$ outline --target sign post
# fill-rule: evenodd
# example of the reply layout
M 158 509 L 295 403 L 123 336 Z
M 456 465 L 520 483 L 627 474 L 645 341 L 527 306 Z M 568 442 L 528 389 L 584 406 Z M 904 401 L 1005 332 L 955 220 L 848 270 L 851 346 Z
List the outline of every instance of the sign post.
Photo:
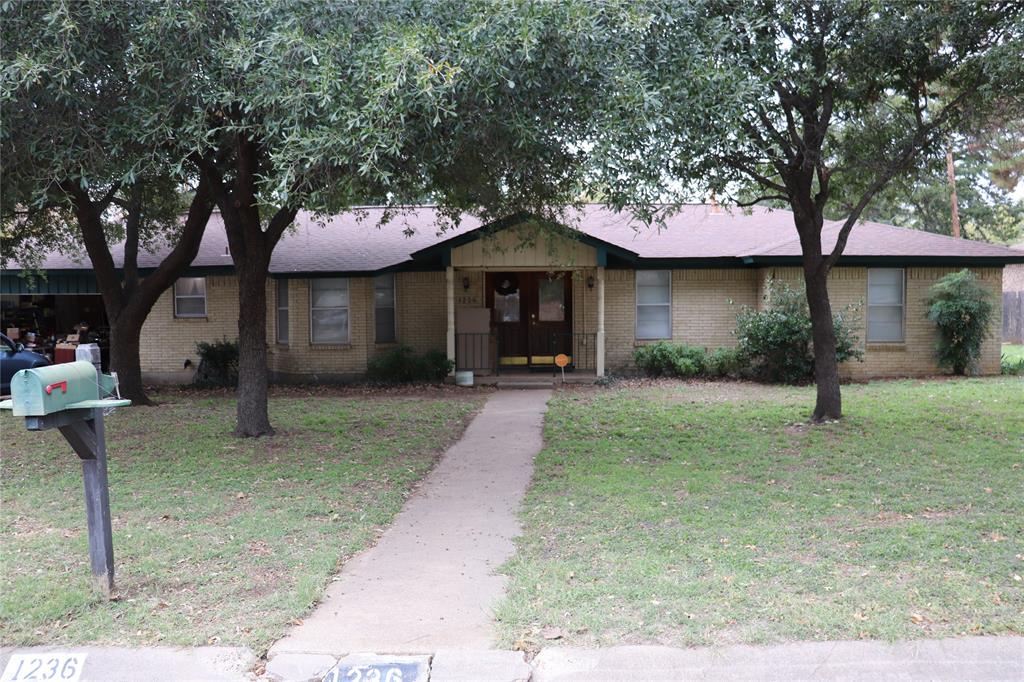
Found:
M 554 359 L 555 365 L 561 369 L 561 374 L 562 382 L 563 386 L 565 382 L 565 368 L 570 362 L 570 358 L 565 354 L 557 354 Z
M 130 401 L 118 398 L 116 375 L 99 374 L 90 362 L 78 361 L 45 367 L 22 370 L 15 374 L 11 383 L 11 399 L 0 403 L 0 409 L 11 409 L 14 416 L 24 416 L 27 430 L 36 431 L 57 428 L 65 438 L 82 462 L 91 570 L 98 586 L 107 599 L 114 588 L 114 566 L 104 423 L 104 410 L 130 405 Z

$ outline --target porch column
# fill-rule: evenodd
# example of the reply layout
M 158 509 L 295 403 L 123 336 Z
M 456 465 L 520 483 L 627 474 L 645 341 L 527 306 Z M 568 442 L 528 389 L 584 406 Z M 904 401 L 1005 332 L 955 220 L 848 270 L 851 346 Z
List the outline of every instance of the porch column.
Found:
M 605 376 L 605 269 L 602 265 L 597 268 L 597 321 L 596 344 L 596 373 L 598 377 Z
M 455 313 L 455 304 L 454 269 L 451 265 L 446 268 L 446 290 L 447 312 L 447 324 L 446 351 L 448 360 L 454 363 L 456 359 Z

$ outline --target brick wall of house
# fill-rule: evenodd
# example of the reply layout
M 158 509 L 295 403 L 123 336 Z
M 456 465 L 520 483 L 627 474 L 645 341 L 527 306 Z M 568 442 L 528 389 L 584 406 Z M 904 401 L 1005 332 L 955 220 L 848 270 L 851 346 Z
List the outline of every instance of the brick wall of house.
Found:
M 187 382 L 191 381 L 194 368 L 199 362 L 195 347 L 198 341 L 236 340 L 238 335 L 238 284 L 235 276 L 215 276 L 206 278 L 207 294 L 207 316 L 200 318 L 175 318 L 173 288 L 168 290 L 160 297 L 143 325 L 140 355 L 144 375 L 148 381 Z M 192 368 L 184 368 L 185 360 L 191 361 Z
M 400 342 L 409 346 L 419 353 L 431 350 L 445 350 L 447 329 L 446 284 L 444 272 L 412 272 L 396 274 L 396 334 Z M 482 280 L 471 277 L 471 285 L 482 291 Z
M 316 381 L 331 381 L 355 378 L 365 372 L 367 359 L 374 347 L 373 298 L 373 277 L 349 277 L 349 342 L 342 344 L 311 344 L 309 307 L 310 295 L 310 279 L 290 279 L 289 292 L 289 344 L 277 344 L 275 335 L 269 334 L 268 362 L 272 378 L 279 381 L 299 380 Z M 275 297 L 270 295 L 268 302 L 268 317 L 276 315 Z
M 829 292 L 834 312 L 838 312 L 851 305 L 859 307 L 860 324 L 856 327 L 865 353 L 864 362 L 847 362 L 841 369 L 843 375 L 854 378 L 925 375 L 939 372 L 932 351 L 937 337 L 934 324 L 927 320 L 925 300 L 929 289 L 939 278 L 960 268 L 918 267 L 906 268 L 905 323 L 905 342 L 901 344 L 865 344 L 867 285 L 867 267 L 840 267 L 833 270 L 829 279 Z M 983 346 L 980 370 L 983 374 L 998 374 L 1000 370 L 1000 343 L 1002 268 L 979 268 L 973 270 L 982 283 L 992 294 L 992 302 L 997 305 L 990 337 Z M 765 268 L 760 271 L 761 290 L 767 278 L 772 277 L 803 287 L 802 271 L 797 267 L 787 268 Z
M 276 342 L 277 287 L 273 279 L 268 284 L 268 365 L 275 380 L 327 381 L 357 377 L 365 372 L 367 359 L 394 346 L 375 343 L 373 277 L 350 278 L 350 343 L 339 345 L 310 344 L 309 279 L 289 280 L 289 344 Z M 741 305 L 760 306 L 766 280 L 771 276 L 799 285 L 803 282 L 799 268 L 674 270 L 672 274 L 672 341 L 711 348 L 735 345 L 735 316 Z M 188 382 L 193 370 L 183 368 L 186 359 L 196 363 L 195 342 L 237 338 L 237 280 L 232 276 L 207 277 L 207 316 L 203 318 L 174 318 L 172 291 L 163 294 L 143 326 L 142 363 L 147 380 Z M 936 373 L 932 350 L 935 338 L 934 326 L 924 318 L 926 291 L 938 278 L 956 268 L 907 268 L 906 315 L 906 341 L 902 344 L 872 344 L 866 347 L 865 363 L 847 363 L 842 372 L 850 377 L 893 376 Z M 398 341 L 420 352 L 445 348 L 447 319 L 445 274 L 441 272 L 396 273 L 396 331 Z M 611 372 L 631 371 L 635 346 L 635 272 L 628 270 L 606 270 L 606 365 Z M 867 278 L 867 268 L 835 268 L 830 278 L 830 294 L 836 311 L 850 304 L 861 306 L 859 334 L 863 340 Z M 597 327 L 597 289 L 585 286 L 588 277 L 597 275 L 592 268 L 573 272 L 573 328 L 576 333 L 593 334 Z M 456 307 L 483 307 L 485 274 L 479 271 L 455 271 Z M 986 342 L 981 367 L 982 373 L 999 373 L 999 331 L 997 321 L 993 338 Z M 1000 267 L 975 270 L 997 303 L 1002 286 Z M 585 367 L 586 354 L 581 350 L 578 360 Z M 469 288 L 463 288 L 463 277 L 468 278 Z
M 732 333 L 735 328 L 735 316 L 742 305 L 757 305 L 759 279 L 757 271 L 736 269 L 689 269 L 672 271 L 672 341 L 711 349 L 735 346 L 736 340 Z M 636 368 L 631 357 L 636 346 L 648 342 L 635 340 L 635 314 L 636 294 L 635 273 L 630 270 L 609 270 L 606 274 L 606 349 L 607 365 L 610 371 L 628 372 Z

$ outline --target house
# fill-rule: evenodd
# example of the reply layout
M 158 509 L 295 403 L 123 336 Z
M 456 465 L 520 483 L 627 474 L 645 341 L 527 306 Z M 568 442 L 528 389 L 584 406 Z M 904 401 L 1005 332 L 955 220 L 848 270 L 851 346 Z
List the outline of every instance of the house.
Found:
M 439 216 L 433 207 L 410 208 L 378 227 L 383 209 L 369 207 L 322 221 L 303 213 L 275 251 L 267 284 L 269 369 L 275 381 L 335 381 L 359 377 L 370 358 L 402 343 L 420 352 L 443 349 L 457 366 L 483 375 L 552 367 L 555 355 L 566 354 L 576 373 L 629 372 L 635 347 L 662 339 L 709 348 L 734 346 L 735 317 L 741 306 L 762 306 L 766 282 L 773 278 L 801 285 L 800 248 L 790 212 L 758 208 L 745 212 L 704 205 L 688 205 L 658 229 L 640 226 L 630 217 L 593 204 L 567 214 L 565 230 L 540 230 L 529 219 L 511 218 L 487 225 L 467 216 L 455 230 L 439 231 Z M 829 282 L 833 308 L 861 305 L 864 361 L 845 364 L 841 371 L 851 377 L 924 375 L 937 372 L 933 354 L 935 327 L 925 319 L 924 298 L 929 287 L 944 274 L 968 266 L 999 301 L 1004 265 L 1024 263 L 1024 253 L 998 246 L 867 222 L 856 225 Z M 196 361 L 195 342 L 237 337 L 238 288 L 219 215 L 214 214 L 196 260 L 183 278 L 159 300 L 142 329 L 142 366 L 148 381 L 188 381 Z M 42 265 L 48 275 L 33 292 L 16 271 L 3 272 L 4 306 L 17 306 L 33 296 L 94 295 L 96 288 L 88 264 L 51 254 Z M 981 372 L 999 372 L 999 323 L 984 347 Z M 834 242 L 839 224 L 827 223 L 822 237 L 827 250 Z M 158 257 L 147 253 L 139 265 L 153 267 Z

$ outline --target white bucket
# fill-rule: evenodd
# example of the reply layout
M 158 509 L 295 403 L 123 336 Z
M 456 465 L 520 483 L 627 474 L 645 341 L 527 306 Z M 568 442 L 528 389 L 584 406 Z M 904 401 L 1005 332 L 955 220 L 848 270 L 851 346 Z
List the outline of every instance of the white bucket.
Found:
M 455 384 L 458 386 L 473 386 L 474 380 L 474 375 L 472 371 L 457 371 L 455 374 Z

